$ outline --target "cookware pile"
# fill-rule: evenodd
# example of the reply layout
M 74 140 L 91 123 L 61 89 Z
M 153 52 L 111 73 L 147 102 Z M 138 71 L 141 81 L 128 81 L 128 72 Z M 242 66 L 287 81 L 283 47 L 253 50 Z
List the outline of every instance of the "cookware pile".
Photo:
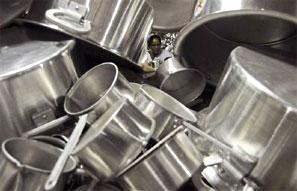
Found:
M 179 0 L 173 1 L 143 0 L 0 0 L 0 144 L 0 191 L 21 190 L 39 191 L 43 190 L 72 191 L 103 190 L 198 190 L 226 190 L 239 191 L 262 190 L 297 190 L 297 16 L 295 0 L 242 0 Z M 151 80 L 146 78 L 141 66 L 147 47 L 146 39 L 152 33 L 162 36 L 162 46 L 172 52 L 173 56 L 162 63 Z

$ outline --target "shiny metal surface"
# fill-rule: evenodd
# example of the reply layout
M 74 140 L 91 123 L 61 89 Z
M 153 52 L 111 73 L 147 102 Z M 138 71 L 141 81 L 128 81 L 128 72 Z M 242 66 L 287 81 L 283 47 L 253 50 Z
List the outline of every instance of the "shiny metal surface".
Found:
M 225 71 L 224 76 L 221 80 L 209 107 L 209 113 L 205 121 L 205 127 L 217 138 L 230 146 L 235 150 L 242 151 L 254 157 L 258 157 L 258 162 L 255 168 L 252 176 L 265 188 L 282 189 L 296 189 L 297 172 L 296 165 L 297 158 L 296 154 L 297 128 L 297 104 L 296 100 L 297 90 L 297 68 L 287 64 L 280 60 L 246 48 L 238 47 L 231 54 L 228 62 L 229 66 Z
M 133 63 L 137 63 L 142 49 L 144 48 L 144 41 L 151 28 L 153 20 L 153 15 L 152 8 L 143 0 L 69 0 L 45 1 L 35 0 L 32 5 L 31 8 L 24 18 L 21 18 L 22 21 L 36 24 L 60 31 L 109 51 Z M 52 16 L 47 17 L 50 12 Z
M 64 107 L 65 111 L 70 115 L 81 115 L 89 112 L 88 119 L 88 123 L 90 124 L 96 120 L 99 117 L 118 100 L 125 97 L 133 101 L 134 97 L 134 93 L 128 82 L 123 75 L 119 72 L 118 68 L 115 64 L 111 63 L 103 63 L 93 68 L 87 72 L 81 77 L 79 79 L 68 92 L 65 98 Z
M 0 28 L 3 28 L 9 24 L 15 18 L 24 12 L 25 12 L 25 10 L 29 8 L 32 2 L 32 0 L 0 0 Z
M 51 190 L 55 188 L 64 169 L 73 151 L 77 144 L 86 125 L 87 121 L 87 114 L 83 114 L 85 115 L 80 116 L 78 121 L 74 128 L 66 145 L 61 154 L 57 160 L 46 182 L 44 186 L 45 190 Z
M 58 138 L 52 136 L 38 135 L 40 136 L 35 136 L 31 138 L 30 139 L 46 143 L 56 147 L 62 149 L 65 147 L 66 143 L 66 142 Z
M 67 90 L 77 79 L 76 71 L 70 53 L 75 41 L 61 41 L 57 42 L 51 41 L 39 41 L 37 40 L 31 41 L 29 37 L 15 32 L 12 30 L 2 30 L 1 35 L 0 64 L 0 113 L 1 129 L 0 142 L 4 141 L 7 137 L 19 136 L 24 132 L 39 126 L 56 118 L 64 112 L 60 105 L 63 100 Z M 17 42 L 6 45 L 6 38 L 12 38 L 13 42 L 15 37 L 11 35 L 21 35 Z
M 156 76 L 157 80 L 158 80 L 160 85 L 160 89 L 164 91 L 181 102 L 181 103 L 186 104 L 190 103 L 200 96 L 204 89 L 206 84 L 206 81 L 202 73 L 195 69 L 184 67 L 179 61 L 174 58 L 169 58 L 161 64 L 157 71 Z
M 87 170 L 101 180 L 106 180 L 112 178 L 130 163 L 138 156 L 152 134 L 154 130 L 155 126 L 154 120 L 146 116 L 129 101 L 126 99 L 118 101 L 112 105 L 112 107 L 105 112 L 98 120 L 94 122 L 90 128 L 82 138 L 73 154 L 78 156 L 81 162 Z
M 61 150 L 55 147 L 45 143 L 37 141 L 24 139 L 20 138 L 13 138 L 3 142 L 2 147 L 2 151 L 0 161 L 0 190 L 8 190 L 12 191 L 23 190 L 39 191 L 44 190 L 43 187 L 44 183 L 49 175 L 50 171 L 61 152 Z M 76 167 L 76 162 L 72 156 L 67 164 L 59 181 L 57 185 L 54 190 L 64 190 L 64 186 L 70 173 L 73 172 Z
M 147 190 L 145 191 L 166 190 L 171 191 L 176 190 L 184 184 L 200 166 L 202 162 L 202 155 L 197 151 L 192 143 L 180 126 L 163 139 L 156 145 L 141 156 L 124 170 L 119 175 L 118 179 L 119 183 L 124 190 Z
M 192 16 L 194 12 L 194 8 L 196 1 L 197 0 L 147 0 L 148 3 L 153 7 L 154 13 L 154 19 L 153 26 L 152 26 L 154 31 L 163 32 L 176 32 L 178 31 L 191 20 Z
M 297 47 L 296 45 L 297 23 L 296 15 L 297 17 L 296 1 L 292 0 L 279 1 L 275 0 L 268 1 L 264 0 L 213 0 L 204 2 L 203 8 L 199 16 L 184 27 L 177 38 L 176 45 L 174 53 L 182 63 L 184 63 L 201 71 L 212 84 L 216 84 L 222 73 L 227 59 L 231 51 L 238 46 L 244 46 L 264 48 L 268 47 L 277 50 L 282 50 L 281 54 L 287 54 L 296 57 Z
M 161 139 L 174 129 L 176 124 L 183 120 L 191 122 L 196 122 L 196 118 L 194 114 L 185 106 L 174 98 L 164 92 L 163 91 L 149 85 L 142 85 L 140 90 L 137 94 L 135 98 L 135 105 L 146 115 L 152 118 L 156 121 L 156 128 L 153 134 L 153 137 L 156 141 Z

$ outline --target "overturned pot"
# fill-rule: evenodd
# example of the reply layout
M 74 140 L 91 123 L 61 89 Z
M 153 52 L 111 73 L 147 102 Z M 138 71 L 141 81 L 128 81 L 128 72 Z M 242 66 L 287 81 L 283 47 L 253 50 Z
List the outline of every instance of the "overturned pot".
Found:
M 146 36 L 149 34 L 153 20 L 153 10 L 145 0 L 89 0 L 80 0 L 76 1 L 72 0 L 67 1 L 61 0 L 50 0 L 46 1 L 34 0 L 30 9 L 18 20 L 27 23 L 32 23 L 56 30 L 74 37 L 95 46 L 104 52 L 112 52 L 114 56 L 118 56 L 127 60 L 132 63 L 137 64 L 142 49 L 143 49 Z
M 197 70 L 198 69 L 188 68 L 182 65 L 178 60 L 172 57 L 163 62 L 158 69 L 156 73 L 156 78 L 157 78 L 160 89 L 164 91 L 184 104 L 189 104 L 200 96 L 204 89 L 206 84 L 206 81 L 202 73 Z

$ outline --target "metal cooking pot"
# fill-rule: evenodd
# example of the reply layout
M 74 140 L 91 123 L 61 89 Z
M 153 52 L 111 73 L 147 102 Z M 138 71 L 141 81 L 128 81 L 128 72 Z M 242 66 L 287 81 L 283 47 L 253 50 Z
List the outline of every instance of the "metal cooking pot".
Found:
M 276 0 L 245 0 L 241 1 L 235 0 L 210 0 L 205 2 L 199 17 L 195 19 L 182 29 L 177 39 L 174 53 L 181 62 L 196 68 L 204 74 L 208 80 L 213 84 L 217 83 L 222 73 L 227 59 L 230 53 L 235 47 L 244 45 L 252 47 L 257 46 L 261 48 L 269 47 L 276 50 L 281 50 L 288 54 L 292 55 L 296 57 L 296 53 L 297 15 L 296 9 L 297 3 L 295 0 L 286 0 L 282 1 Z
M 142 49 L 143 49 L 145 37 L 148 35 L 152 25 L 153 19 L 153 13 L 152 9 L 145 0 L 75 0 L 42 0 L 35 0 L 32 4 L 31 8 L 24 17 L 19 20 L 44 26 L 65 33 L 94 45 L 100 48 L 110 51 L 119 56 L 133 63 L 137 63 Z
M 163 91 L 149 85 L 142 85 L 139 92 L 136 95 L 134 103 L 144 114 L 152 118 L 156 121 L 156 128 L 153 134 L 153 138 L 158 141 L 168 134 L 179 122 L 183 120 L 191 122 L 196 122 L 196 117 L 189 109 L 174 98 L 164 92 Z
M 89 172 L 101 180 L 111 179 L 137 157 L 153 133 L 155 126 L 154 120 L 146 116 L 131 103 L 126 99 L 118 101 L 109 109 L 96 121 L 92 125 L 90 128 L 82 138 L 73 154 L 79 157 L 80 161 Z
M 191 20 L 192 16 L 194 12 L 194 8 L 196 3 L 196 0 L 147 0 L 148 3 L 153 7 L 154 13 L 154 17 L 153 30 L 156 31 L 165 33 L 166 32 L 176 32 L 178 31 Z
M 134 92 L 129 83 L 125 78 L 119 71 L 117 66 L 112 63 L 103 63 L 93 68 L 87 72 L 81 77 L 79 79 L 68 92 L 65 99 L 64 106 L 65 111 L 70 115 L 76 115 L 76 116 L 88 113 L 88 123 L 90 124 L 93 122 L 112 106 L 115 102 L 124 97 L 128 98 L 132 102 L 134 99 Z
M 205 120 L 204 126 L 213 135 L 218 139 L 232 147 L 235 150 L 242 151 L 254 157 L 258 158 L 258 162 L 252 174 L 253 177 L 264 186 L 265 190 L 276 189 L 292 190 L 297 189 L 296 179 L 297 180 L 296 155 L 291 153 L 296 153 L 297 135 L 297 104 L 296 100 L 297 88 L 297 68 L 287 64 L 279 59 L 248 49 L 241 47 L 237 47 L 231 54 L 228 62 L 229 66 L 225 71 L 209 107 L 209 112 Z
M 172 57 L 168 59 L 163 63 L 160 66 L 157 71 L 156 75 L 159 85 L 160 89 L 164 91 L 184 104 L 188 104 L 190 103 L 200 96 L 204 89 L 206 84 L 206 81 L 202 73 L 200 73 L 197 69 L 187 68 L 182 65 L 179 61 Z
M 0 190 L 22 190 L 39 191 L 44 190 L 43 186 L 49 174 L 57 159 L 61 153 L 61 150 L 55 147 L 45 143 L 37 141 L 19 138 L 13 138 L 9 139 L 2 143 L 2 151 L 0 161 Z M 70 173 L 74 171 L 76 167 L 76 162 L 72 156 L 68 161 L 63 172 L 63 174 L 60 178 L 58 183 L 54 190 L 64 190 L 64 186 Z
M 182 126 L 180 126 L 163 139 L 156 145 L 141 156 L 118 175 L 118 181 L 121 187 L 125 190 L 144 190 L 148 191 L 163 190 L 169 191 L 176 190 L 182 186 L 193 174 L 198 169 L 202 163 L 202 155 L 197 150 L 185 133 Z
M 64 112 L 60 105 L 64 98 L 65 93 L 77 79 L 76 71 L 71 57 L 70 52 L 74 44 L 74 40 L 56 42 L 52 41 L 42 41 L 36 40 L 32 41 L 28 38 L 22 36 L 18 43 L 13 43 L 6 45 L 1 43 L 0 56 L 0 113 L 1 129 L 0 142 L 4 141 L 7 137 L 19 136 L 24 132 L 48 122 L 63 114 Z M 6 38 L 12 36 L 7 33 L 12 31 L 10 30 L 1 32 L 1 42 L 6 40 Z M 17 35 L 18 33 L 12 33 Z

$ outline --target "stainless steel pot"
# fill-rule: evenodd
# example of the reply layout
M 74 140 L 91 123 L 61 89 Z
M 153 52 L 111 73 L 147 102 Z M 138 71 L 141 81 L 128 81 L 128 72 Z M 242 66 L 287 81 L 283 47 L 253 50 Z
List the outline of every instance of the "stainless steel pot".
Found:
M 288 54 L 296 56 L 296 52 L 297 48 L 296 44 L 297 22 L 296 1 L 292 0 L 283 0 L 285 1 L 273 0 L 269 1 L 263 0 L 245 0 L 241 1 L 233 0 L 209 0 L 204 3 L 203 8 L 199 16 L 182 29 L 177 39 L 174 53 L 181 62 L 196 68 L 204 74 L 208 80 L 213 84 L 217 83 L 221 75 L 227 59 L 231 51 L 237 46 L 257 46 L 261 48 L 269 47 L 276 50 L 281 50 Z
M 190 103 L 200 96 L 204 89 L 206 84 L 206 81 L 202 73 L 201 73 L 196 69 L 188 68 L 182 65 L 179 61 L 174 58 L 169 58 L 162 64 L 160 66 L 157 71 L 156 75 L 159 85 L 160 89 L 164 91 L 184 104 L 188 104 Z
M 30 9 L 21 21 L 37 24 L 65 33 L 101 48 L 112 52 L 116 55 L 128 60 L 133 63 L 137 63 L 142 49 L 144 48 L 144 44 L 145 38 L 149 33 L 153 20 L 153 15 L 152 8 L 147 4 L 145 0 L 60 0 L 55 1 L 53 0 L 45 1 L 35 0 Z
M 147 0 L 148 3 L 153 7 L 154 13 L 154 17 L 153 30 L 156 31 L 165 33 L 166 32 L 176 32 L 178 31 L 191 20 L 193 14 L 196 1 L 197 0 Z
M 0 190 L 24 190 L 39 191 L 44 190 L 43 186 L 52 168 L 60 154 L 61 150 L 55 147 L 45 143 L 37 141 L 24 139 L 20 138 L 13 138 L 9 139 L 2 143 L 2 151 L 0 161 Z M 64 186 L 70 173 L 73 172 L 76 167 L 76 162 L 72 156 L 67 163 L 63 172 L 63 174 L 54 190 L 64 190 Z
M 296 100 L 297 86 L 297 68 L 286 63 L 280 60 L 246 48 L 238 47 L 231 54 L 228 62 L 229 66 L 225 71 L 209 107 L 209 112 L 205 120 L 205 128 L 218 139 L 229 145 L 235 150 L 242 151 L 259 159 L 252 175 L 266 189 L 285 189 L 283 190 L 297 189 L 296 149 L 297 139 L 297 104 Z
M 155 126 L 154 120 L 146 116 L 131 103 L 126 99 L 118 101 L 109 109 L 96 121 L 92 125 L 90 128 L 82 138 L 73 154 L 78 156 L 81 162 L 87 170 L 101 180 L 106 180 L 112 178 L 130 163 L 138 156 L 152 134 L 154 130 Z
M 191 122 L 196 122 L 196 118 L 194 114 L 185 106 L 174 98 L 170 96 L 163 91 L 149 85 L 142 85 L 139 92 L 137 94 L 134 102 L 137 107 L 146 115 L 152 118 L 156 121 L 156 128 L 153 134 L 153 138 L 158 141 L 168 134 L 169 132 L 173 130 L 178 123 L 183 120 Z
M 134 99 L 134 94 L 133 90 L 130 86 L 129 83 L 119 71 L 117 66 L 112 63 L 103 63 L 93 68 L 87 72 L 81 77 L 79 79 L 68 92 L 65 99 L 64 106 L 65 111 L 70 115 L 76 115 L 76 116 L 88 113 L 88 123 L 90 124 L 93 122 L 112 106 L 115 102 L 124 97 L 129 98 L 132 102 Z
M 65 93 L 77 79 L 76 71 L 70 53 L 75 41 L 40 41 L 36 40 L 32 41 L 26 36 L 22 36 L 17 41 L 7 45 L 5 43 L 7 37 L 16 38 L 10 34 L 11 30 L 6 31 L 1 31 L 0 68 L 0 113 L 1 129 L 0 142 L 4 141 L 7 137 L 19 136 L 24 132 L 48 122 L 63 114 L 64 112 L 60 105 L 64 98 Z M 20 33 L 11 33 L 15 35 Z
M 163 139 L 156 145 L 141 156 L 118 175 L 118 181 L 121 187 L 125 190 L 147 190 L 145 191 L 166 190 L 171 191 L 176 190 L 182 186 L 193 174 L 200 166 L 202 163 L 202 156 L 195 148 L 195 147 L 185 133 L 182 126 L 177 128 Z

